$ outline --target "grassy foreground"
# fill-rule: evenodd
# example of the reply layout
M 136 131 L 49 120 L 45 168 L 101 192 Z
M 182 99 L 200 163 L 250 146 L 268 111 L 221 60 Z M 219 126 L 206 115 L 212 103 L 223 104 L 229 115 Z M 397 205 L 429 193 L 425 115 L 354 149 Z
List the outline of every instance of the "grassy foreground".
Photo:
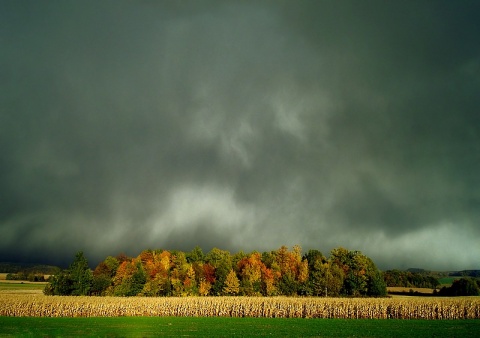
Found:
M 111 337 L 194 336 L 222 337 L 241 336 L 310 337 L 429 337 L 437 336 L 446 337 L 478 337 L 480 326 L 480 320 L 377 320 L 327 319 L 303 319 L 255 318 L 233 318 L 213 317 L 209 318 L 163 317 L 126 317 L 104 318 L 46 318 L 24 317 L 0 317 L 0 336 L 5 337 L 32 336 L 96 336 Z

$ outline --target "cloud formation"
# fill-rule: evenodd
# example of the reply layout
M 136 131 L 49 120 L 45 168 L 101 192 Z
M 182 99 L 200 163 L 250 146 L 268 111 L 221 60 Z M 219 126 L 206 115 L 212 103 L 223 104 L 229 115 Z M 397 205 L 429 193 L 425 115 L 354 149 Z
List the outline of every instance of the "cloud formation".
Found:
M 219 1 L 64 2 L 12 1 L 0 3 L 0 89 L 0 258 L 12 261 L 69 262 L 76 250 L 83 250 L 93 263 L 122 251 L 134 255 L 147 248 L 190 250 L 198 244 L 206 251 L 216 247 L 233 251 L 272 250 L 284 244 L 320 249 L 324 253 L 337 246 L 360 250 L 383 268 L 478 269 L 480 202 L 480 114 L 480 45 L 479 4 L 474 1 L 450 2 L 306 1 Z

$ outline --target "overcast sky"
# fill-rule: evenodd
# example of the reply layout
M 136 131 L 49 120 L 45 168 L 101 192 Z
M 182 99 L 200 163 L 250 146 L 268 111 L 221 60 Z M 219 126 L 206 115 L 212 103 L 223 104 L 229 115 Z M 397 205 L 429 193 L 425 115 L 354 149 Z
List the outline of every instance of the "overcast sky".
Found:
M 265 251 L 298 244 L 305 250 L 317 249 L 327 255 L 332 248 L 341 246 L 367 254 L 381 269 L 414 267 L 444 270 L 480 269 L 480 1 L 279 1 L 32 1 L 0 0 L 0 260 L 68 264 L 78 250 L 83 250 L 93 267 L 107 256 L 122 252 L 135 256 L 148 247 L 189 251 L 198 245 L 206 252 L 215 247 L 235 252 Z

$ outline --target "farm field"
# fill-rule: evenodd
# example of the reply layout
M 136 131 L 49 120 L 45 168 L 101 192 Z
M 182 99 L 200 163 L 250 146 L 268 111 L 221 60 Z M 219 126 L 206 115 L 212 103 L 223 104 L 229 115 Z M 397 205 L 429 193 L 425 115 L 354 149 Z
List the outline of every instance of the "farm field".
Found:
M 105 318 L 53 318 L 17 317 L 0 317 L 0 336 L 117 336 L 140 337 L 163 336 L 186 336 L 221 337 L 242 336 L 309 337 L 422 337 L 430 336 L 453 337 L 477 337 L 480 326 L 480 320 L 455 320 L 441 321 L 419 320 L 382 320 L 314 319 L 243 318 L 210 317 L 206 318 L 178 317 L 127 317 Z
M 435 289 L 427 288 L 405 287 L 387 287 L 387 292 L 389 293 L 402 292 L 402 293 L 417 292 L 423 294 L 433 294 L 434 290 Z
M 21 281 L 1 280 L 0 283 L 0 294 L 29 294 L 42 295 L 46 283 Z
M 429 297 L 370 298 L 360 299 L 332 298 L 240 297 L 188 297 L 184 298 L 106 297 L 92 297 L 46 296 L 42 294 L 44 283 L 15 283 L 0 281 L 0 336 L 125 336 L 134 337 L 165 336 L 247 336 L 306 337 L 420 337 L 431 336 L 454 337 L 477 337 L 480 329 L 480 297 L 447 298 Z M 432 318 L 461 318 L 460 319 L 438 320 L 415 319 L 401 320 L 405 318 Z M 368 319 L 350 319 L 346 318 L 403 318 L 386 320 Z
M 0 293 L 0 316 L 18 317 L 22 316 L 45 317 L 120 317 L 125 316 L 168 317 L 244 317 L 279 318 L 315 318 L 370 319 L 480 319 L 480 297 L 459 297 L 451 298 L 429 297 L 369 298 L 299 298 L 277 297 L 129 297 L 47 296 L 35 294 L 19 294 Z
M 451 286 L 454 281 L 459 279 L 462 277 L 456 276 L 453 276 L 449 277 L 445 277 L 438 279 L 439 283 L 440 283 L 440 287 L 447 286 Z
M 125 297 L 93 297 L 43 296 L 43 290 L 46 283 L 11 280 L 6 280 L 6 274 L 0 274 L 0 336 L 127 336 L 131 337 L 168 336 L 191 336 L 214 337 L 237 336 L 326 337 L 419 337 L 431 336 L 454 337 L 477 337 L 480 330 L 480 297 L 466 297 L 448 298 L 435 296 L 432 289 L 408 287 L 388 287 L 391 298 L 347 298 L 229 297 L 171 297 L 167 298 Z M 441 280 L 446 283 L 453 282 L 455 276 Z

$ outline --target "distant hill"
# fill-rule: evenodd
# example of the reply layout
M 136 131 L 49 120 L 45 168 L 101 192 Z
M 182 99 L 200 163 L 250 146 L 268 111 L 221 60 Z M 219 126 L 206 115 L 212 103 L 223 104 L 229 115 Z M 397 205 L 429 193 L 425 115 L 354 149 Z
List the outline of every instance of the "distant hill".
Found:
M 16 273 L 23 272 L 27 274 L 31 273 L 35 273 L 49 275 L 53 274 L 59 270 L 60 268 L 56 266 L 46 265 L 33 264 L 29 263 L 18 263 L 4 262 L 0 262 L 0 273 Z
M 417 268 L 409 268 L 405 270 L 403 271 L 405 271 L 427 275 L 436 275 L 447 276 L 474 277 L 480 277 L 480 270 L 471 270 L 451 271 L 453 270 L 447 271 L 435 271 Z M 402 271 L 404 270 L 399 270 Z
M 445 271 L 436 271 L 428 270 L 420 268 L 409 268 L 405 270 L 398 270 L 400 271 L 404 271 L 425 276 L 430 276 L 434 277 L 438 279 L 448 279 L 448 277 L 467 277 L 480 278 L 480 270 L 475 270 Z
M 458 271 L 452 272 L 448 275 L 453 276 L 470 277 L 479 278 L 480 276 L 480 270 L 461 270 L 463 271 Z
M 424 269 L 418 268 L 410 268 L 406 270 L 406 271 L 414 273 L 427 274 L 431 273 L 430 272 L 430 271 Z

